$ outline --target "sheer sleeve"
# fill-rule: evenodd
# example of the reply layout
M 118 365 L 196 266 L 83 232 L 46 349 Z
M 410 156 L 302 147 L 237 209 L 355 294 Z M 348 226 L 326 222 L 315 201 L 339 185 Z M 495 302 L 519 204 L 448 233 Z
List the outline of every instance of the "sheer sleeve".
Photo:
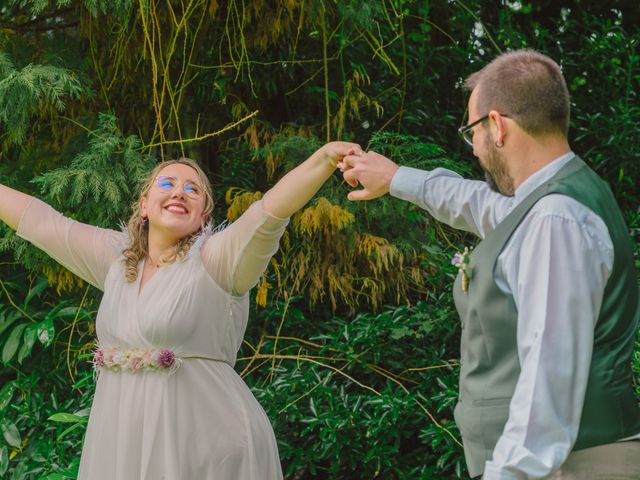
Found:
M 271 258 L 277 250 L 280 239 L 289 220 L 275 217 L 264 210 L 261 201 L 257 201 L 249 207 L 245 213 L 227 228 L 209 238 L 202 247 L 201 253 L 206 270 L 217 283 L 225 290 L 236 296 L 244 295 L 256 284 Z
M 104 284 L 107 273 L 111 264 L 121 253 L 125 245 L 125 234 L 112 230 L 86 225 L 65 217 L 44 202 L 34 198 L 29 204 L 20 221 L 17 230 L 18 235 L 42 250 L 70 271 L 101 290 L 104 290 Z

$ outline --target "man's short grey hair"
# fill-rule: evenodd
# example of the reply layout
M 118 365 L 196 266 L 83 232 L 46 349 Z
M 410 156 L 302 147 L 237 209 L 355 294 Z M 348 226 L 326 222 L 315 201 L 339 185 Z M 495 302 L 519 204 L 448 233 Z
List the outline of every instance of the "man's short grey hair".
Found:
M 569 95 L 565 80 L 557 63 L 547 56 L 530 49 L 525 49 L 508 52 L 500 55 L 482 69 L 470 75 L 465 81 L 464 88 L 470 92 L 477 88 L 477 109 L 479 116 L 485 116 L 490 110 L 495 110 L 512 118 L 523 130 L 532 135 L 559 134 L 567 136 L 570 117 Z

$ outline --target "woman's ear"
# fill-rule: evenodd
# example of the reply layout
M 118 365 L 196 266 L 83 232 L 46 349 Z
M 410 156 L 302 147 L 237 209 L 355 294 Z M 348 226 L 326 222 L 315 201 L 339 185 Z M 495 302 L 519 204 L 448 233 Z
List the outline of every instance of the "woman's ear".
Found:
M 146 218 L 148 216 L 147 211 L 147 198 L 144 196 L 142 196 L 139 201 L 140 203 L 140 215 L 142 218 Z

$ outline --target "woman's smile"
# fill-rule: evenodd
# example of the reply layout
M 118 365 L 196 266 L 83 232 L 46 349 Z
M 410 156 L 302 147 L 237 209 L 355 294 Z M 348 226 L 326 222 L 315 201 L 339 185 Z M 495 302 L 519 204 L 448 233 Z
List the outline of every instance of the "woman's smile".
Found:
M 179 202 L 172 202 L 170 203 L 164 207 L 164 209 L 173 214 L 180 215 L 185 215 L 189 213 L 189 211 L 184 204 L 183 204 Z

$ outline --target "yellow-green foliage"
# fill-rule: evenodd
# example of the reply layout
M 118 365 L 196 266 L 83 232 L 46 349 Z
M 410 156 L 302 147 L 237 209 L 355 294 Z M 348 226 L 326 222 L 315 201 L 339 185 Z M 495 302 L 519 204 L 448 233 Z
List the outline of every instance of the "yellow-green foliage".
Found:
M 238 218 L 246 211 L 251 204 L 260 199 L 261 199 L 263 194 L 260 192 L 248 192 L 238 188 L 231 188 L 226 192 L 225 199 L 229 206 L 227 212 L 227 220 L 231 222 L 235 221 Z
M 311 306 L 324 302 L 328 299 L 334 311 L 340 304 L 354 310 L 363 303 L 377 309 L 389 294 L 397 302 L 407 302 L 410 289 L 422 288 L 424 284 L 415 253 L 409 265 L 405 265 L 405 256 L 398 248 L 382 237 L 356 231 L 353 227 L 355 218 L 353 214 L 340 205 L 332 203 L 325 197 L 318 197 L 312 204 L 295 215 L 292 220 L 294 241 L 287 234 L 281 245 L 282 254 L 272 261 L 270 270 L 276 273 L 277 283 L 272 285 L 267 281 L 268 273 L 261 280 L 258 287 L 257 304 L 266 305 L 269 289 L 275 297 L 288 298 L 292 292 L 306 295 Z
M 304 209 L 293 217 L 293 225 L 297 234 L 303 237 L 313 237 L 318 233 L 326 237 L 337 233 L 353 223 L 355 219 L 353 214 L 339 205 L 331 204 L 325 197 L 320 197 L 315 201 L 315 205 Z
M 52 266 L 46 265 L 42 267 L 42 271 L 50 285 L 54 286 L 56 288 L 56 292 L 60 295 L 60 294 L 82 288 L 84 282 L 78 277 L 74 275 L 66 269 L 57 265 Z

